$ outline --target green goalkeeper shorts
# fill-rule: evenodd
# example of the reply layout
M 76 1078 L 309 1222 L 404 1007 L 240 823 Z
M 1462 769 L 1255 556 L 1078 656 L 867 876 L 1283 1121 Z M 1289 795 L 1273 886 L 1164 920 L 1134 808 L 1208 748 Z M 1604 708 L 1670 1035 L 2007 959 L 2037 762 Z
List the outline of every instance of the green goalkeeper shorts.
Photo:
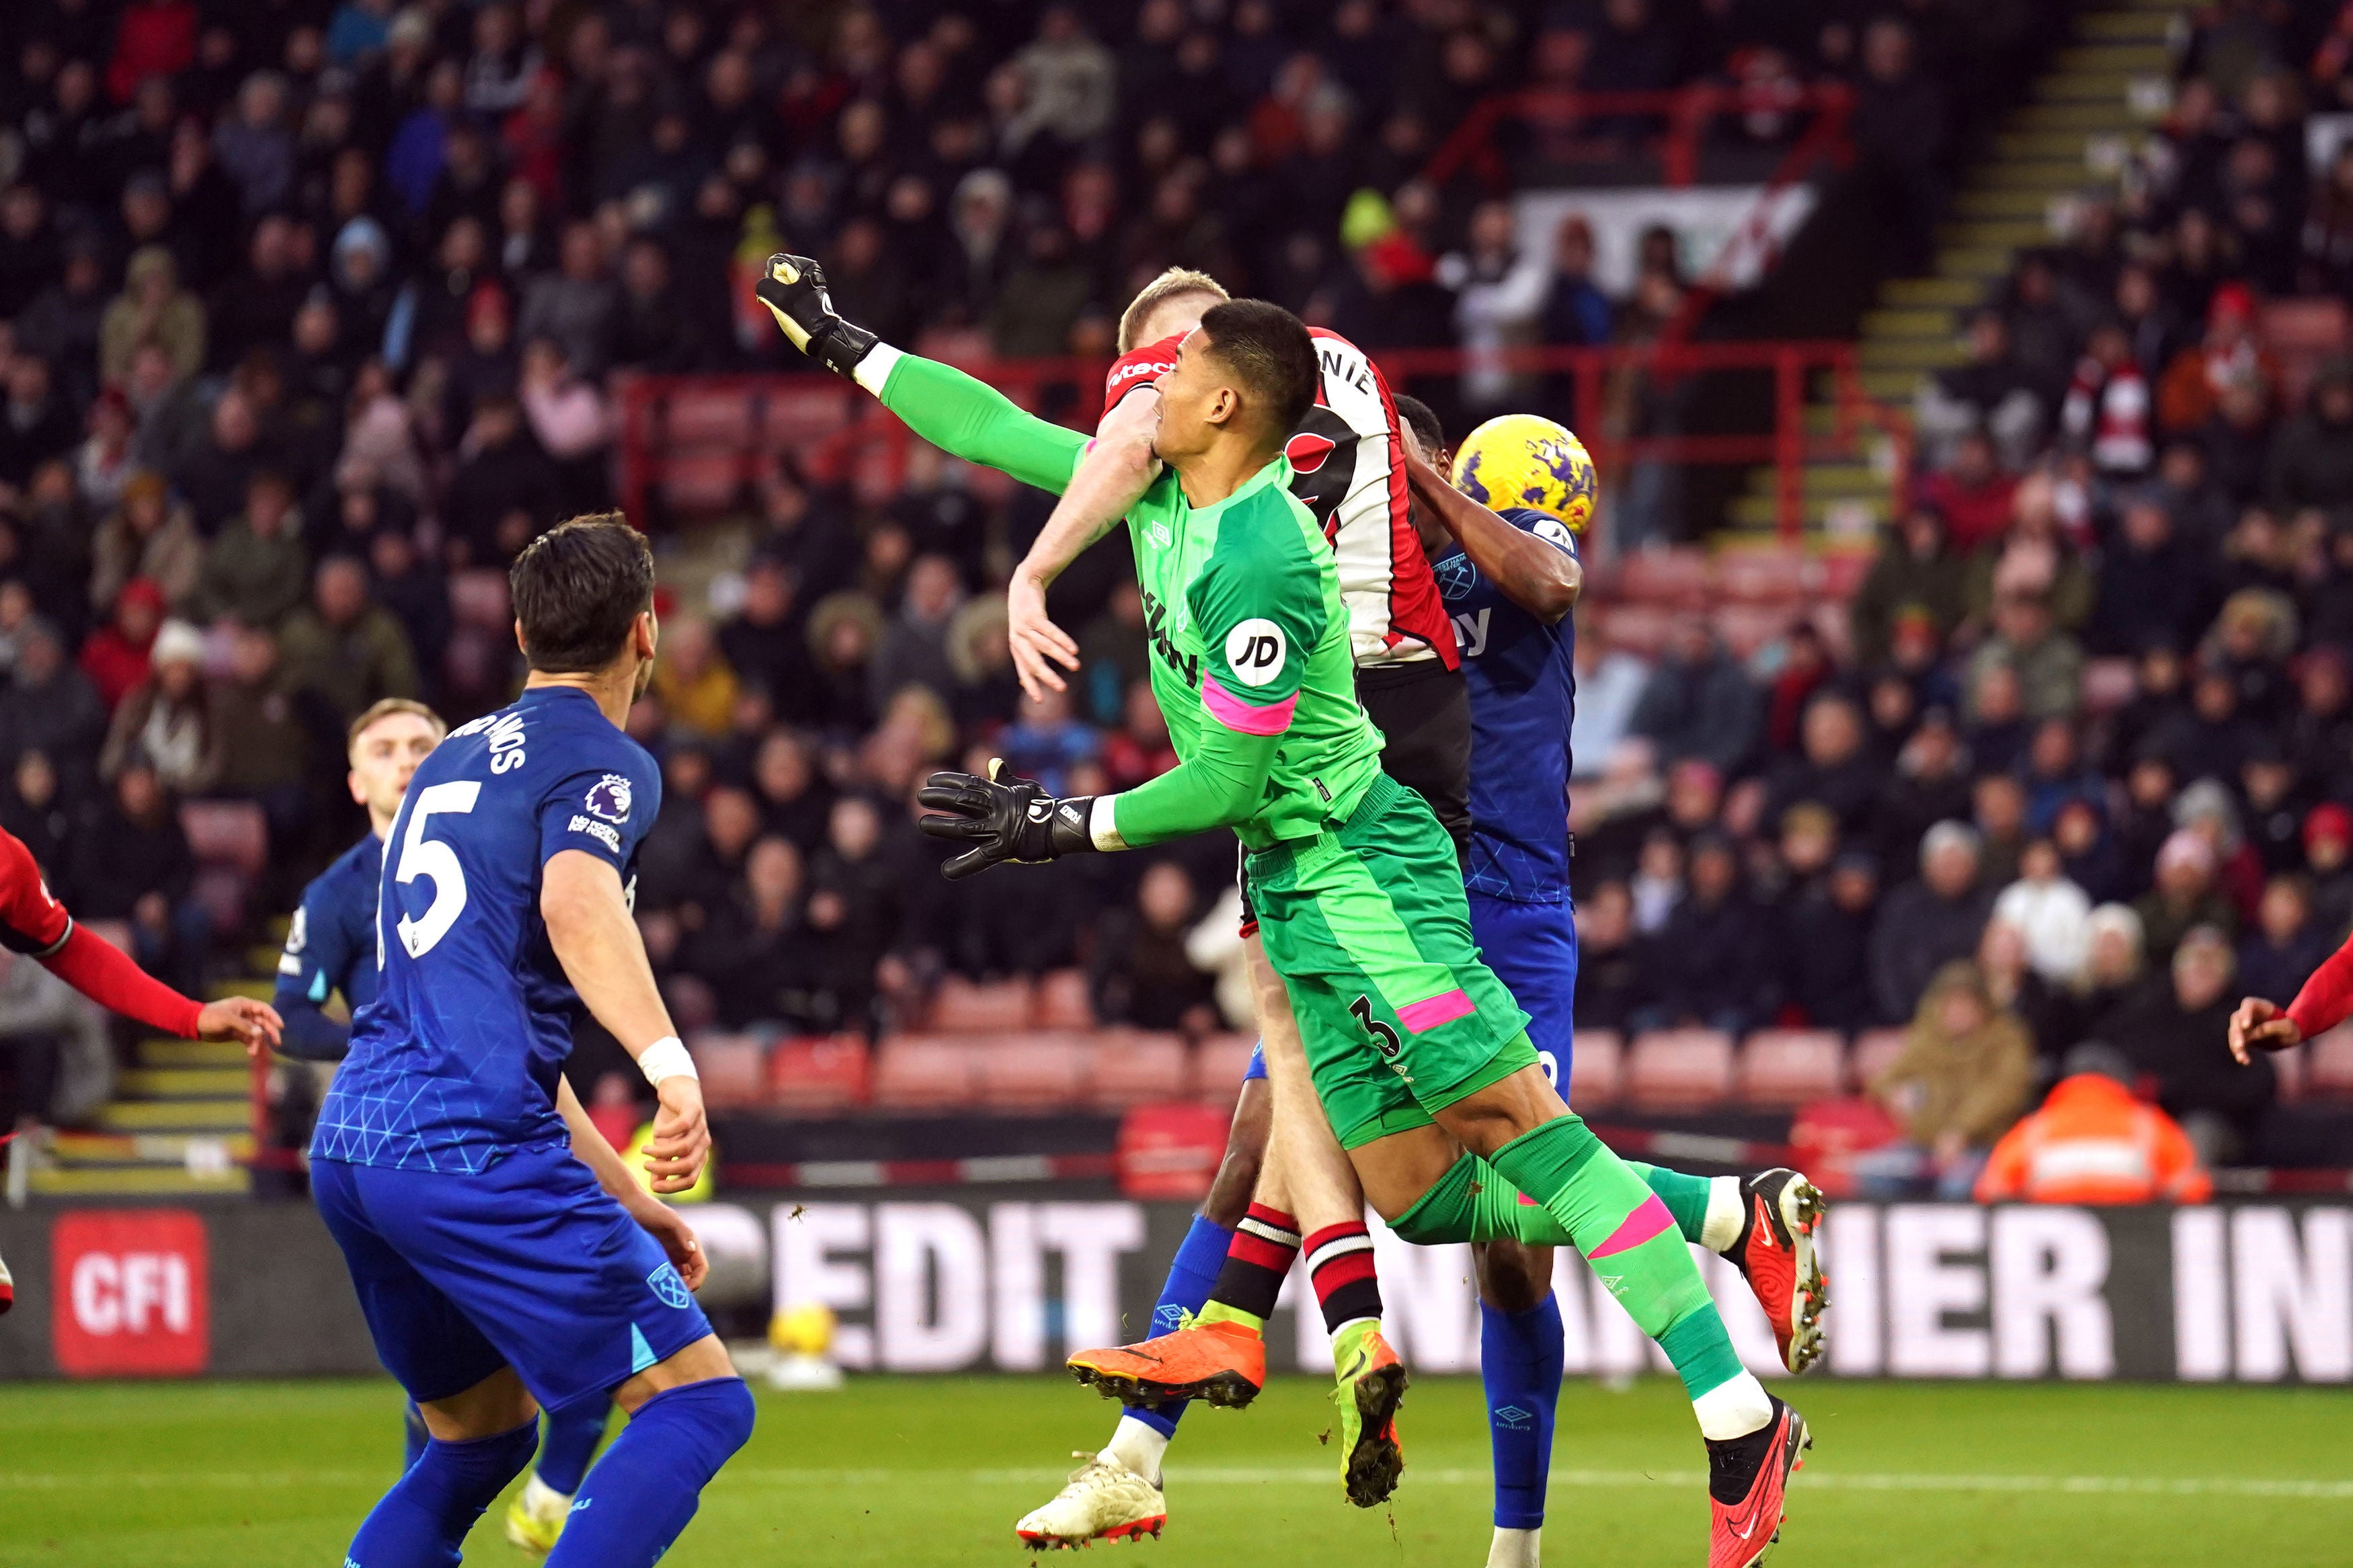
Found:
M 1460 863 L 1451 840 L 1420 795 L 1378 774 L 1356 811 L 1339 828 L 1250 854 L 1247 874 L 1267 958 L 1288 990 L 1316 1090 L 1342 1146 L 1354 1149 L 1385 1135 L 1431 1123 L 1431 1114 L 1539 1059 L 1525 1033 L 1527 1016 L 1482 961 L 1472 942 Z

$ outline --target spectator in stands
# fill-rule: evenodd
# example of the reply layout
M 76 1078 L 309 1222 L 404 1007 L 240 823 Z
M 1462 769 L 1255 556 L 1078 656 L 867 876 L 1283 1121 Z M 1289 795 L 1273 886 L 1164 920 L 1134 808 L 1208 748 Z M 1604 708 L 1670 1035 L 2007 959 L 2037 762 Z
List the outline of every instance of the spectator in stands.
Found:
M 37 617 L 26 620 L 15 629 L 16 658 L 8 688 L 0 693 L 0 752 L 12 762 L 27 751 L 40 751 L 52 761 L 71 793 L 84 788 L 92 776 L 107 722 L 105 708 L 85 675 L 68 660 L 60 636 L 53 625 Z
M 599 375 L 607 363 L 620 304 L 619 290 L 607 276 L 605 245 L 595 224 L 583 220 L 567 224 L 562 234 L 557 271 L 533 279 L 525 289 L 515 331 L 527 343 L 539 339 L 552 342 L 571 367 L 583 376 Z
M 1690 757 L 1706 761 L 1722 773 L 1735 773 L 1751 753 L 1758 736 L 1760 719 L 1756 690 L 1704 617 L 1687 615 L 1677 622 L 1664 657 L 1654 668 L 1630 719 L 1630 731 L 1653 742 L 1662 762 L 1674 763 Z
M 1979 1204 L 2010 1201 L 2078 1205 L 2141 1205 L 2161 1202 L 2195 1204 L 2209 1201 L 2213 1185 L 2191 1142 L 2168 1115 L 2133 1097 L 2133 1067 L 2123 1054 L 2105 1044 L 2087 1043 L 2068 1053 L 2062 1076 L 2040 1109 L 2024 1118 L 1997 1142 L 1972 1194 Z
M 1867 957 L 1880 889 L 1879 864 L 1874 855 L 1852 848 L 1837 856 L 1826 875 L 1807 884 L 1775 924 L 1777 963 L 1787 1001 L 1800 1010 L 1808 1026 L 1852 1032 L 1876 1023 Z M 1585 983 L 1581 960 L 1579 986 Z
M 2177 830 L 2166 839 L 2156 858 L 2154 887 L 2135 906 L 2142 925 L 2146 951 L 2150 963 L 2160 965 L 2170 963 L 2177 946 L 2189 930 L 2204 927 L 2219 931 L 2226 938 L 2238 928 L 2237 911 L 2215 886 L 2216 855 L 2209 840 L 2185 827 Z
M 2138 1074 L 2156 1079 L 2158 1104 L 2181 1123 L 2207 1164 L 2225 1163 L 2244 1151 L 2260 1118 L 2275 1096 L 2275 1075 L 2268 1058 L 2258 1057 L 2250 1068 L 2232 1063 L 2224 1048 L 2235 963 L 2228 936 L 2219 928 L 2200 925 L 2182 936 L 2170 963 L 2170 983 L 2144 992 L 2095 1026 L 2096 1035 L 2122 1050 Z
M 2021 470 L 2036 451 L 2047 416 L 2031 373 L 2013 354 L 2008 321 L 2000 310 L 1988 306 L 1972 313 L 1967 325 L 1966 363 L 1923 379 L 1915 402 L 1915 422 L 1924 447 L 1919 457 L 1924 465 L 1940 471 L 1950 469 L 1972 437 L 1982 447 L 1970 461 L 1979 479 L 2000 468 Z
M 1928 983 L 1943 965 L 1974 954 L 1994 897 L 1980 875 L 1980 843 L 1977 832 L 1964 823 L 1946 819 L 1928 829 L 1919 847 L 1919 878 L 1896 888 L 1885 900 L 1873 932 L 1870 952 L 1873 999 L 1881 1021 L 1892 1023 L 1909 1016 L 1916 1008 Z
M 163 787 L 177 796 L 207 793 L 220 775 L 222 738 L 202 676 L 203 636 L 185 621 L 168 621 L 154 635 L 150 651 L 151 669 L 116 708 L 99 763 L 100 777 L 111 782 L 135 761 L 153 767 Z
M 5 377 L 5 399 L 0 405 L 0 483 L 21 487 L 27 483 L 38 465 L 67 454 L 79 438 L 79 426 L 75 413 L 55 391 L 49 364 L 32 354 L 20 352 L 8 358 L 0 377 Z
M 2240 989 L 2248 995 L 2293 997 L 2331 950 L 2331 933 L 2315 922 L 2310 888 L 2299 875 L 2282 875 L 2272 878 L 2266 885 L 2253 929 L 2240 941 L 2237 965 Z
M 15 762 L 5 791 L 0 791 L 0 826 L 25 843 L 45 875 L 62 885 L 76 816 L 61 795 L 58 773 L 46 754 L 36 750 L 24 752 Z
M 955 689 L 955 682 L 948 662 L 945 642 L 948 623 L 964 598 L 964 589 L 954 563 L 942 555 L 918 555 L 908 568 L 902 604 L 873 658 L 873 700 L 879 709 L 903 687 L 919 684 L 944 697 Z
M 744 858 L 744 874 L 722 916 L 707 922 L 681 952 L 680 964 L 712 985 L 723 1024 L 737 1028 L 764 1025 L 802 1029 L 828 1026 L 833 1020 L 813 1018 L 809 1005 L 809 940 L 803 924 L 803 866 L 799 850 L 783 837 L 766 836 L 755 841 Z
M 1213 977 L 1194 965 L 1187 952 L 1187 938 L 1196 913 L 1194 888 L 1183 867 L 1171 859 L 1151 865 L 1138 881 L 1134 910 L 1112 911 L 1096 951 L 1092 990 L 1097 1016 L 1106 1022 L 1125 1022 L 1146 1029 L 1180 1029 L 1198 1036 L 1219 1026 L 1213 1008 Z
M 2325 366 L 2310 388 L 2308 410 L 2282 428 L 2273 445 L 2265 486 L 2271 503 L 2285 512 L 2306 507 L 2341 508 L 2353 503 L 2353 362 L 2337 358 Z
M 1624 882 L 1613 879 L 1600 883 L 1591 894 L 1577 900 L 1575 912 L 1579 951 L 1579 969 L 1575 998 L 1575 1022 L 1579 1028 L 1622 1030 L 1645 999 L 1643 947 L 1633 926 L 1631 897 Z
M 2037 838 L 2027 845 L 2020 859 L 2018 878 L 1997 895 L 1990 918 L 2017 931 L 2024 942 L 2026 956 L 2036 973 L 2053 983 L 2064 982 L 2081 970 L 2087 951 L 2090 902 L 2085 891 L 2065 876 L 2056 847 L 2048 839 Z
M 372 599 L 365 566 L 349 556 L 329 556 L 315 572 L 309 603 L 288 616 L 279 640 L 286 689 L 317 700 L 337 730 L 377 700 L 391 697 L 416 698 L 420 687 L 414 652 L 398 617 Z
M 119 384 L 129 376 L 134 351 L 150 343 L 162 349 L 176 378 L 194 376 L 205 363 L 206 319 L 203 303 L 180 286 L 177 263 L 167 247 L 153 244 L 137 250 L 129 260 L 123 291 L 106 307 L 100 327 L 99 373 L 106 384 Z
M 744 684 L 766 691 L 782 709 L 794 710 L 797 694 L 810 676 L 806 623 L 796 614 L 796 587 L 791 571 L 780 561 L 765 555 L 754 558 L 745 571 L 743 602 L 737 614 L 719 626 L 716 638 L 723 657 Z
M 1741 888 L 1738 863 L 1730 842 L 1711 832 L 1694 840 L 1689 852 L 1689 890 L 1666 917 L 1656 939 L 1648 944 L 1644 990 L 1647 1001 L 1630 1022 L 1637 1030 L 1689 1024 L 1740 1035 L 1769 1017 L 1775 997 L 1770 938 L 1762 909 Z
M 1860 157 L 1860 172 L 1891 219 L 1893 246 L 1914 270 L 1929 254 L 1943 184 L 1942 163 L 1948 129 L 1948 105 L 1943 85 L 1915 68 L 1915 39 L 1908 26 L 1891 16 L 1882 16 L 1865 26 L 1861 52 L 1862 70 L 1850 124 Z
M 1872 833 L 1877 853 L 1884 865 L 1909 866 L 1916 861 L 1923 837 L 1938 821 L 1967 818 L 1973 807 L 1967 752 L 1949 712 L 1938 707 L 1926 711 L 1910 738 L 1905 742 L 1873 810 Z
M 2084 653 L 2074 638 L 2056 626 L 2046 594 L 2021 587 L 1997 596 L 1991 614 L 1991 633 L 1970 658 L 1969 669 L 1972 688 L 1990 666 L 2004 664 L 2016 673 L 2021 689 L 2021 716 L 2031 721 L 2072 716 L 2080 705 Z
M 220 761 L 213 786 L 217 794 L 257 801 L 269 819 L 274 855 L 292 847 L 311 817 L 308 795 L 310 732 L 279 678 L 277 640 L 262 628 L 235 628 L 229 636 L 228 673 L 211 686 L 211 710 Z
M 2095 470 L 2109 482 L 2131 482 L 2147 473 L 2155 459 L 2152 399 L 2147 374 L 2132 355 L 2129 339 L 2121 324 L 2111 320 L 2094 329 L 2084 357 L 2079 361 L 2062 408 L 2062 426 L 2070 451 L 2088 458 Z
M 870 1018 L 880 963 L 897 939 L 906 915 L 905 882 L 883 850 L 881 814 L 874 802 L 862 795 L 846 795 L 835 800 L 828 813 L 825 842 L 811 865 L 808 923 L 822 935 L 816 980 L 828 1015 L 840 1026 L 861 1026 Z
M 1971 785 L 1971 823 L 1979 837 L 1979 875 L 1988 888 L 1998 889 L 2007 886 L 2019 873 L 2021 861 L 2028 844 L 2025 794 L 2017 776 L 2007 773 L 1981 773 Z
M 721 651 L 709 620 L 695 616 L 677 616 L 664 626 L 664 656 L 655 670 L 653 689 L 674 727 L 685 736 L 713 742 L 726 735 L 733 725 L 740 689 L 736 674 Z
M 605 399 L 596 384 L 579 375 L 561 347 L 553 339 L 530 340 L 523 353 L 519 377 L 519 397 L 532 434 L 555 470 L 552 497 L 558 513 L 595 510 L 603 506 L 609 486 L 605 470 L 605 455 L 611 437 L 611 425 Z
M 1939 641 L 1961 622 L 1965 559 L 1949 547 L 1944 515 L 1934 508 L 1916 504 L 1910 508 L 1881 544 L 1873 565 L 1849 605 L 1856 660 L 1867 668 L 1878 666 L 1888 658 L 1896 617 L 1908 611 L 1926 614 Z
M 1867 748 L 1862 715 L 1852 699 L 1840 690 L 1822 690 L 1805 706 L 1801 755 L 1782 761 L 1768 776 L 1767 818 L 1778 821 L 1788 809 L 1800 802 L 1816 802 L 1831 812 L 1841 834 L 1854 837 L 1867 829 L 1885 780 L 1880 763 Z
M 1612 341 L 1614 309 L 1609 300 L 1592 280 L 1593 238 L 1589 220 L 1581 213 L 1571 212 L 1562 218 L 1555 233 L 1551 271 L 1538 314 L 1539 331 L 1545 343 L 1562 346 L 1603 347 Z
M 1905 1129 L 1905 1142 L 1857 1157 L 1857 1173 L 1865 1193 L 1883 1197 L 1930 1193 L 1947 1199 L 1968 1196 L 1996 1140 L 2011 1126 L 2028 1103 L 2032 1083 L 2032 1047 L 2019 1017 L 1997 1009 L 1973 963 L 1958 960 L 1940 966 L 1918 1002 L 1902 1052 L 1867 1087 Z
M 556 472 L 523 420 L 522 408 L 512 396 L 493 394 L 480 398 L 458 450 L 459 462 L 448 490 L 445 515 L 462 563 L 504 567 L 533 537 L 554 521 Z
M 147 678 L 153 645 L 165 615 L 166 598 L 156 584 L 134 577 L 118 593 L 109 622 L 86 637 L 79 662 L 111 713 L 129 691 Z
M 300 515 L 294 509 L 293 486 L 285 475 L 272 468 L 256 471 L 247 487 L 244 510 L 206 547 L 204 562 L 187 604 L 190 612 L 204 621 L 227 616 L 249 626 L 275 626 L 302 598 L 307 570 Z
M 133 758 L 116 775 L 105 804 L 85 831 L 76 834 L 68 880 L 73 907 L 87 920 L 128 921 L 132 927 L 134 955 L 145 969 L 185 993 L 201 990 L 212 925 L 205 908 L 190 897 L 196 864 L 173 804 L 152 764 Z

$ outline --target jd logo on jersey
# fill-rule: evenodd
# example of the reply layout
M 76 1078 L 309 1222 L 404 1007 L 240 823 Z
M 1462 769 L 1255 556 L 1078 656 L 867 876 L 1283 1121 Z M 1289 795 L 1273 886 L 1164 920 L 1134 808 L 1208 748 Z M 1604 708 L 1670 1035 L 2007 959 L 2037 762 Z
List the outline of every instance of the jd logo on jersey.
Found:
M 1281 673 L 1288 648 L 1282 629 L 1269 619 L 1255 617 L 1240 622 L 1229 634 L 1224 646 L 1225 658 L 1236 679 L 1252 688 L 1267 684 Z

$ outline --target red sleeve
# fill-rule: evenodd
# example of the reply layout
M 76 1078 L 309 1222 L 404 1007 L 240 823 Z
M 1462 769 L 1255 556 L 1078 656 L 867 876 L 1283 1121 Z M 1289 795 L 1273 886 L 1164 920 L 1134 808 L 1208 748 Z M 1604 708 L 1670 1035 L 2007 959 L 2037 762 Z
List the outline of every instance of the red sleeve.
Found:
M 61 947 L 41 961 L 58 977 L 102 1006 L 185 1038 L 195 1037 L 201 1005 L 147 974 L 130 957 L 85 928 L 70 922 Z
M 1113 362 L 1107 374 L 1104 402 L 1105 411 L 1116 405 L 1129 390 L 1174 370 L 1177 347 L 1182 340 L 1181 334 L 1128 351 Z
M 2349 940 L 2315 971 L 2285 1010 L 2288 1016 L 2294 1020 L 2307 1039 L 2325 1032 L 2353 1013 L 2353 940 Z
M 65 940 L 71 924 L 66 910 L 47 889 L 31 853 L 22 841 L 0 829 L 0 944 L 15 952 L 46 959 Z

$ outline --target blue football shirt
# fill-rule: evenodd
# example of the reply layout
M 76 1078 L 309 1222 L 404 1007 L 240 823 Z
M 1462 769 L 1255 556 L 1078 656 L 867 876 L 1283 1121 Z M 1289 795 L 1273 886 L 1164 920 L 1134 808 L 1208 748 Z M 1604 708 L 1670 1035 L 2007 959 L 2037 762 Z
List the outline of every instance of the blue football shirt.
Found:
M 1567 822 L 1570 724 L 1574 708 L 1574 624 L 1569 616 L 1550 626 L 1512 602 L 1457 548 L 1432 565 L 1440 591 L 1452 618 L 1467 681 L 1473 726 L 1469 789 L 1472 835 L 1466 887 L 1472 891 L 1522 902 L 1558 902 L 1569 897 L 1569 838 Z M 1575 538 L 1559 521 L 1535 510 L 1509 509 L 1498 513 L 1505 521 L 1576 557 Z
M 554 1100 L 579 1005 L 551 947 L 539 909 L 543 866 L 558 852 L 579 849 L 612 863 L 633 895 L 635 854 L 660 804 L 660 775 L 650 755 L 606 720 L 586 692 L 554 686 L 526 690 L 512 706 L 456 729 L 417 770 L 387 838 L 375 923 L 377 995 L 355 1018 L 350 1052 L 322 1105 L 312 1145 L 313 1158 L 393 1168 L 474 1173 L 509 1151 L 562 1143 L 566 1133 Z
M 382 842 L 371 831 L 309 884 L 292 918 L 280 963 L 273 1002 L 287 1025 L 283 1054 L 308 1059 L 338 1059 L 348 1047 L 348 1027 L 324 1016 L 319 1009 L 338 990 L 354 1016 L 375 995 L 377 977 L 374 928 L 382 862 Z

